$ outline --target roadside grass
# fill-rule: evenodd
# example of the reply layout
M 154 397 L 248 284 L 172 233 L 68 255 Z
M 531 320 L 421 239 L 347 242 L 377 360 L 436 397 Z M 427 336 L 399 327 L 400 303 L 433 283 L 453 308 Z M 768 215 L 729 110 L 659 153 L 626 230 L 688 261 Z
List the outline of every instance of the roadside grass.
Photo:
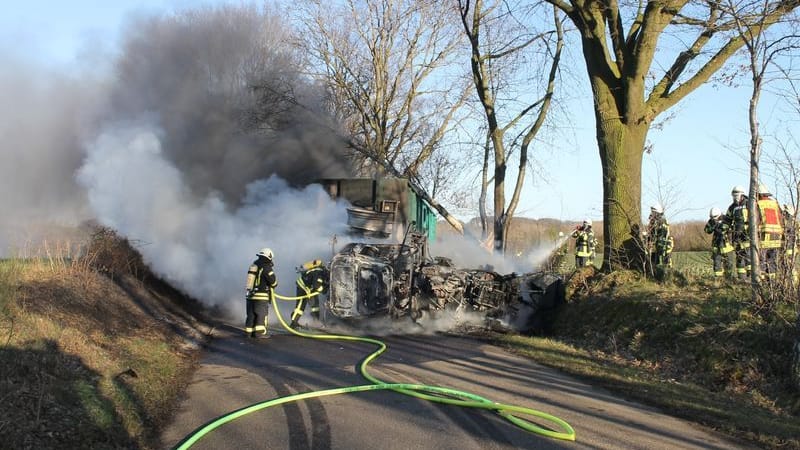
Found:
M 178 303 L 187 299 L 168 298 L 157 292 L 158 284 L 140 263 L 141 258 L 128 242 L 105 230 L 81 258 L 57 258 L 13 259 L 0 261 L 0 395 L 4 411 L 0 421 L 1 446 L 8 448 L 161 448 L 158 439 L 159 427 L 170 417 L 179 395 L 191 374 L 202 334 L 175 333 L 175 324 L 184 320 L 184 316 L 170 316 L 171 308 L 159 308 L 159 302 L 172 300 Z M 196 328 L 197 323 L 185 324 Z
M 631 272 L 621 272 L 604 276 L 589 268 L 575 273 L 567 283 L 569 295 L 567 303 L 557 316 L 552 335 L 547 338 L 512 335 L 494 335 L 495 342 L 544 364 L 584 378 L 625 396 L 765 448 L 800 448 L 800 393 L 791 380 L 790 369 L 798 305 L 796 301 L 786 301 L 766 313 L 754 311 L 748 285 L 703 277 L 703 264 L 711 265 L 701 252 L 676 253 L 675 268 L 665 282 L 659 283 Z
M 696 422 L 716 431 L 757 444 L 764 448 L 800 448 L 800 424 L 797 417 L 775 412 L 772 408 L 755 406 L 748 395 L 725 392 L 716 392 L 704 386 L 659 375 L 657 366 L 646 361 L 631 361 L 600 351 L 586 349 L 554 340 L 516 336 L 497 336 L 498 341 L 508 348 L 544 364 L 590 381 L 593 385 L 600 386 L 625 397 L 660 409 L 672 415 Z

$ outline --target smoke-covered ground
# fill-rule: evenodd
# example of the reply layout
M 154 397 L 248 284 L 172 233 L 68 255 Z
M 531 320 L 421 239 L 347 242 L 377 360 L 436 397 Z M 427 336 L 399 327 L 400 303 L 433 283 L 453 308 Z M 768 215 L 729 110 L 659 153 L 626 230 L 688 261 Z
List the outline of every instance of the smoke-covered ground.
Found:
M 158 274 L 205 304 L 218 306 L 236 320 L 243 317 L 245 272 L 261 247 L 274 249 L 280 294 L 294 295 L 295 267 L 310 259 L 330 259 L 332 237 L 345 233 L 346 205 L 331 200 L 313 180 L 351 175 L 348 161 L 334 121 L 325 112 L 323 90 L 303 77 L 302 59 L 291 44 L 291 32 L 280 17 L 267 9 L 241 5 L 194 9 L 167 15 L 131 17 L 125 24 L 118 51 L 83 56 L 87 64 L 78 70 L 43 66 L 22 55 L 0 50 L 7 64 L 0 73 L 0 193 L 0 252 L 6 255 L 43 238 L 36 230 L 70 228 L 91 220 L 110 227 L 137 244 L 147 264 Z M 469 268 L 490 263 L 498 273 L 532 270 L 491 256 L 483 249 L 445 240 L 433 244 L 434 254 L 442 254 Z M 430 329 L 449 328 L 450 324 L 431 324 Z

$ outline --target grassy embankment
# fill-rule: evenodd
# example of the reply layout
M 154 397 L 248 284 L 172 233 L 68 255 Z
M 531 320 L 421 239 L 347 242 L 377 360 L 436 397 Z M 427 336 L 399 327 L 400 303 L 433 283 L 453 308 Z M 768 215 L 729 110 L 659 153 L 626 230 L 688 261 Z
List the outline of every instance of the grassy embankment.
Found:
M 0 428 L 3 448 L 159 448 L 157 432 L 161 423 L 169 418 L 176 400 L 190 374 L 200 338 L 195 321 L 179 305 L 190 302 L 150 274 L 127 242 L 104 230 L 95 236 L 84 256 L 74 260 L 56 257 L 3 260 L 0 264 L 0 402 L 3 406 Z
M 798 296 L 796 289 L 771 309 L 751 304 L 749 286 L 731 281 L 717 282 L 712 281 L 708 252 L 684 252 L 676 254 L 674 270 L 665 282 L 658 283 L 633 273 L 620 273 L 604 276 L 589 268 L 573 274 L 568 281 L 568 303 L 558 316 L 551 336 L 547 338 L 506 335 L 494 337 L 496 342 L 542 363 L 581 377 L 625 396 L 765 448 L 800 448 L 800 389 L 791 379 L 792 347 L 797 335 Z

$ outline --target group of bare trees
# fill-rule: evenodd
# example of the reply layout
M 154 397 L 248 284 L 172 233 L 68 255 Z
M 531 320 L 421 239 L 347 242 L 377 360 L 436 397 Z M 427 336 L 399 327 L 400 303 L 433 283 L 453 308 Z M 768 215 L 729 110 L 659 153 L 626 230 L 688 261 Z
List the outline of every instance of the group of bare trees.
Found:
M 422 167 L 433 162 L 447 164 L 438 154 L 465 161 L 474 155 L 460 147 L 453 157 L 454 135 L 468 126 L 481 132 L 471 134 L 473 147 L 481 152 L 473 169 L 481 174 L 479 209 L 485 224 L 488 217 L 483 198 L 491 205 L 491 230 L 485 225 L 485 235 L 493 235 L 495 251 L 503 251 L 505 235 L 515 212 L 530 162 L 531 146 L 545 122 L 558 85 L 562 49 L 572 31 L 579 41 L 593 95 L 598 144 L 603 176 L 604 270 L 628 267 L 636 258 L 631 231 L 641 218 L 642 161 L 648 132 L 655 119 L 708 81 L 743 49 L 761 52 L 749 64 L 760 64 L 761 78 L 754 72 L 754 92 L 758 92 L 764 70 L 778 50 L 789 48 L 788 28 L 782 27 L 774 45 L 757 40 L 776 24 L 786 24 L 797 7 L 798 0 L 735 2 L 654 1 L 633 3 L 547 0 L 550 12 L 541 3 L 474 0 L 443 2 L 428 0 L 351 0 L 334 4 L 317 0 L 299 1 L 298 22 L 303 25 L 302 42 L 314 72 L 327 88 L 332 106 L 365 174 L 388 173 L 410 177 L 421 188 L 436 185 L 435 180 L 422 178 Z M 512 160 L 517 170 L 508 171 Z
M 462 231 L 464 227 L 427 191 L 447 193 L 448 187 L 442 183 L 454 168 L 465 169 L 454 162 L 470 159 L 462 138 L 452 138 L 462 129 L 473 128 L 481 131 L 463 135 L 484 137 L 486 145 L 473 145 L 484 151 L 480 186 L 481 194 L 480 209 L 485 238 L 493 235 L 495 250 L 504 251 L 506 234 L 520 197 L 528 163 L 527 153 L 531 142 L 543 125 L 552 99 L 563 40 L 563 28 L 558 14 L 552 13 L 549 27 L 535 16 L 536 9 L 523 2 L 479 1 L 446 2 L 427 0 L 350 0 L 337 4 L 314 0 L 299 3 L 297 22 L 303 30 L 299 43 L 309 58 L 309 65 L 328 89 L 331 109 L 338 119 L 354 153 L 354 160 L 364 175 L 388 174 L 407 177 L 453 226 Z M 514 152 L 518 158 L 518 169 L 511 199 L 507 202 L 505 193 L 508 161 Z M 540 61 L 550 61 L 544 84 L 521 70 L 525 58 L 537 61 L 526 66 L 541 67 Z M 489 184 L 493 185 L 493 226 L 489 233 L 484 200 Z M 533 86 L 542 91 L 531 95 Z

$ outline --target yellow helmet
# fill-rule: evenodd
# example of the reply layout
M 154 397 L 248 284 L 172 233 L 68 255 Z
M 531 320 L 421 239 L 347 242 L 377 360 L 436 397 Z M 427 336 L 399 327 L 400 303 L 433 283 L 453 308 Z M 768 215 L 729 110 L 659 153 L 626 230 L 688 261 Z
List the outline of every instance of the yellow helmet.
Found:
M 323 262 L 319 259 L 315 259 L 315 260 L 310 261 L 303 264 L 302 267 L 304 270 L 308 270 L 322 266 Z

